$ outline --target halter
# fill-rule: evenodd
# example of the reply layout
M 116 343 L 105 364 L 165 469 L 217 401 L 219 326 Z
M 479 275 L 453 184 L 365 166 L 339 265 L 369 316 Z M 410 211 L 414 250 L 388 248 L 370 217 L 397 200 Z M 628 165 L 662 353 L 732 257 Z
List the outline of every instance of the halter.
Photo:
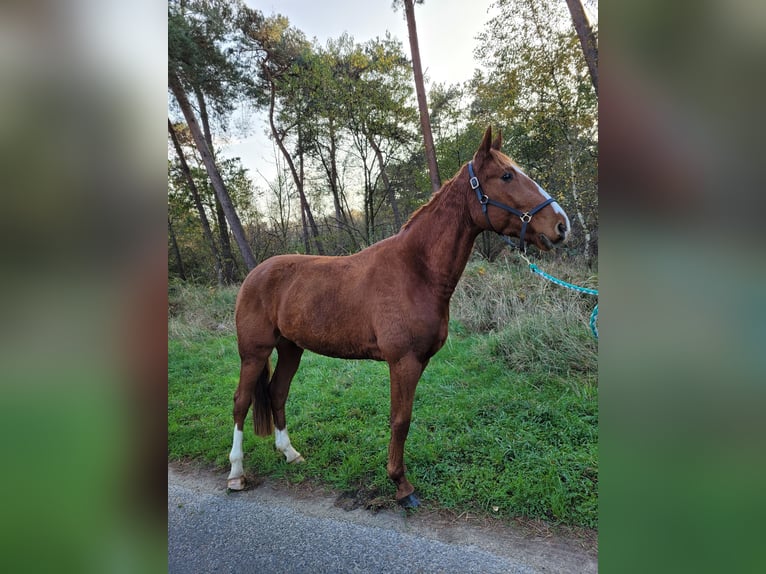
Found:
M 491 230 L 500 236 L 502 240 L 510 246 L 515 247 L 509 238 L 497 231 L 492 224 L 488 214 L 488 205 L 498 207 L 519 217 L 522 222 L 522 226 L 520 236 L 519 249 L 522 253 L 526 252 L 524 238 L 527 226 L 535 214 L 543 208 L 556 200 L 549 198 L 529 211 L 523 212 L 512 207 L 496 201 L 488 197 L 482 190 L 478 179 L 475 174 L 471 160 L 468 164 L 468 168 L 471 188 L 476 191 L 477 197 L 482 207 L 482 209 Z

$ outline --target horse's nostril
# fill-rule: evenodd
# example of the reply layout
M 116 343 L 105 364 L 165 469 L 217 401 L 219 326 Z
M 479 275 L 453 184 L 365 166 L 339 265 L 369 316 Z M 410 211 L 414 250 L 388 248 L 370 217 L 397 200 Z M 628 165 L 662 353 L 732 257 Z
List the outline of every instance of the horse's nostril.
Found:
M 561 222 L 560 221 L 557 225 L 557 230 L 559 233 L 560 237 L 565 237 L 567 232 L 567 227 L 565 223 Z

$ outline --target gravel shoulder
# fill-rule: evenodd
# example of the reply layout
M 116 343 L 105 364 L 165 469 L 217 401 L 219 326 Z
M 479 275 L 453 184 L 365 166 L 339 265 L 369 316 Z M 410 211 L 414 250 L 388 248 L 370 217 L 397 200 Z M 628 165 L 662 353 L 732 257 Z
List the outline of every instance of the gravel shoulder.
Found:
M 594 573 L 598 571 L 595 532 L 553 532 L 543 525 L 532 522 L 516 526 L 465 515 L 457 516 L 427 510 L 410 513 L 397 509 L 384 508 L 374 512 L 349 503 L 348 496 L 263 481 L 242 492 L 227 494 L 225 486 L 227 473 L 185 463 L 169 463 L 168 468 L 168 566 L 170 572 L 323 573 L 367 572 L 544 573 Z

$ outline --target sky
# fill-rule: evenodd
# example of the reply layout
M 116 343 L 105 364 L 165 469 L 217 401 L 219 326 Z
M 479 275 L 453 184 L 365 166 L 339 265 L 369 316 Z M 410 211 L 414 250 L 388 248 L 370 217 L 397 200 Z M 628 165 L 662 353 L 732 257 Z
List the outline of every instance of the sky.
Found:
M 474 38 L 489 19 L 488 8 L 493 0 L 473 0 L 469 3 L 464 0 L 426 0 L 424 4 L 415 6 L 416 19 L 421 56 L 426 74 L 432 81 L 455 83 L 470 78 L 475 66 L 473 58 Z M 337 38 L 345 31 L 360 43 L 376 37 L 383 37 L 387 30 L 402 42 L 406 53 L 410 54 L 407 27 L 402 10 L 395 12 L 391 7 L 391 0 L 285 0 L 264 3 L 247 0 L 249 4 L 268 14 L 280 13 L 288 17 L 292 25 L 303 31 L 310 39 L 315 37 L 323 44 L 330 38 Z
M 459 83 L 470 79 L 477 64 L 472 56 L 477 43 L 475 38 L 495 12 L 490 10 L 491 0 L 426 0 L 424 4 L 415 6 L 415 12 L 421 58 L 428 88 L 433 83 Z M 403 9 L 396 12 L 391 8 L 391 0 L 273 0 L 265 2 L 246 0 L 247 4 L 262 11 L 266 15 L 279 13 L 287 17 L 292 25 L 303 31 L 308 38 L 316 38 L 323 46 L 329 38 L 337 38 L 346 31 L 358 44 L 377 37 L 383 37 L 387 31 L 402 42 L 405 54 L 410 55 L 409 39 Z M 234 139 L 222 149 L 225 156 L 240 156 L 256 185 L 263 187 L 264 182 L 258 171 L 268 180 L 276 176 L 273 147 L 265 134 L 266 124 L 264 118 L 250 118 L 248 135 Z

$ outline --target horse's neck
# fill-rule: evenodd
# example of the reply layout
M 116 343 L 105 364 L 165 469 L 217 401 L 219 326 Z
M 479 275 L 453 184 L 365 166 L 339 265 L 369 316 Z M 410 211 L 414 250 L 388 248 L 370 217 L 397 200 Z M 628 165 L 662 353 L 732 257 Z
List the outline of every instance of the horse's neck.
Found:
M 480 231 L 471 221 L 466 203 L 466 195 L 452 179 L 445 184 L 438 194 L 411 219 L 402 231 L 402 240 L 411 251 L 413 262 L 427 271 L 426 277 L 436 293 L 448 301 L 452 294 L 464 270 L 472 251 L 474 242 Z

